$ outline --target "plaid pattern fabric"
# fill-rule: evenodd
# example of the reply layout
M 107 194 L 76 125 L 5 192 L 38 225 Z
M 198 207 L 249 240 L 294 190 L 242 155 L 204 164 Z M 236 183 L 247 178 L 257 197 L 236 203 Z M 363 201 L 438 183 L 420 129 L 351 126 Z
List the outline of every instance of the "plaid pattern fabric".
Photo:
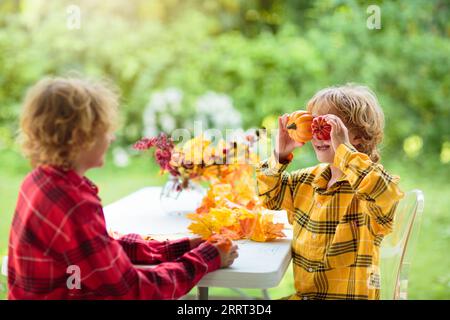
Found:
M 288 218 L 293 227 L 292 253 L 296 293 L 291 299 L 379 299 L 380 290 L 379 261 L 379 248 L 384 235 L 388 234 L 392 229 L 393 217 L 398 201 L 404 196 L 397 186 L 399 178 L 387 174 L 381 165 L 371 162 L 369 156 L 358 152 L 352 145 L 342 144 L 336 150 L 334 165 L 345 174 L 329 188 L 326 188 L 331 177 L 331 169 L 329 164 L 322 164 L 290 173 L 284 172 L 288 164 L 279 164 L 273 155 L 269 160 L 263 161 L 257 169 L 258 187 L 259 195 L 269 209 L 279 210 L 284 209 L 288 212 Z
M 190 245 L 187 238 L 174 241 L 145 241 L 139 235 L 131 234 L 116 240 L 108 235 L 106 227 L 97 187 L 85 177 L 80 177 L 73 171 L 65 171 L 49 166 L 43 166 L 35 169 L 26 177 L 21 187 L 11 229 L 9 245 L 8 276 L 9 299 L 175 299 L 184 295 L 208 272 L 218 269 L 220 265 L 220 258 L 217 249 L 210 244 L 205 243 L 190 251 Z M 132 264 L 158 264 L 154 268 L 145 270 Z M 70 285 L 76 274 L 73 270 L 78 271 L 81 286 Z

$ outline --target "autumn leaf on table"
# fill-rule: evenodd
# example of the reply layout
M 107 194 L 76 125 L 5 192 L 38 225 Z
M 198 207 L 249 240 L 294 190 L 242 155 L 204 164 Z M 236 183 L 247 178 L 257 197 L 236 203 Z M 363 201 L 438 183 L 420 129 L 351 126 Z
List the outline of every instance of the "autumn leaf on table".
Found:
M 227 208 L 215 208 L 210 210 L 209 215 L 213 216 L 214 224 L 215 228 L 219 230 L 223 227 L 227 227 L 231 226 L 236 222 L 236 218 L 234 214 L 233 216 L 233 211 Z
M 242 238 L 241 236 L 240 229 L 238 225 L 235 224 L 229 227 L 222 227 L 219 232 L 220 234 L 233 240 L 238 240 Z
M 212 184 L 208 191 L 207 195 L 203 200 L 201 207 L 197 209 L 196 213 L 187 216 L 194 221 L 189 227 L 190 230 L 206 239 L 212 235 L 217 234 L 227 235 L 231 239 L 249 239 L 260 242 L 269 241 L 279 238 L 286 237 L 282 231 L 284 227 L 284 223 L 274 223 L 274 214 L 268 213 L 269 211 L 263 208 L 253 189 L 238 184 L 234 189 L 231 184 L 222 183 Z
M 251 237 L 253 233 L 256 222 L 256 221 L 255 217 L 247 217 L 239 220 L 240 228 L 240 234 L 242 238 L 247 239 L 251 238 Z
M 263 214 L 259 213 L 252 219 L 244 219 L 241 223 L 242 232 L 248 237 L 249 235 L 251 240 L 261 242 L 269 241 L 285 237 L 285 234 L 283 233 L 284 223 L 273 223 L 273 214 Z
M 267 241 L 273 240 L 279 238 L 285 237 L 285 235 L 282 230 L 284 229 L 284 224 L 282 223 L 274 223 L 273 221 L 274 215 L 272 214 L 263 214 L 261 220 L 262 218 L 263 231 L 265 235 Z
M 232 194 L 233 192 L 232 187 L 230 184 L 226 184 L 220 183 L 221 184 L 216 184 L 211 186 L 211 192 L 210 196 L 214 199 L 217 200 L 218 196 L 220 198 L 224 198 L 230 200 L 232 200 Z
M 262 224 L 261 218 L 261 214 L 257 213 L 255 217 L 255 221 L 252 233 L 250 239 L 254 241 L 261 242 L 265 242 L 266 240 L 265 234 L 264 232 L 264 228 Z
M 203 214 L 194 213 L 186 215 L 189 219 L 195 221 L 189 225 L 188 229 L 193 233 L 198 235 L 202 237 L 202 239 L 206 239 L 208 238 L 215 233 L 214 230 L 214 224 L 212 220 L 212 217 L 206 214 Z
M 219 207 L 230 207 L 226 204 L 233 200 L 232 195 L 232 189 L 231 185 L 218 183 L 211 185 L 208 191 L 206 196 L 204 197 L 200 206 L 196 211 L 198 213 L 206 213 L 213 208 Z
M 222 230 L 222 228 L 232 227 L 236 221 L 236 217 L 232 214 L 232 210 L 225 208 L 213 208 L 207 213 L 202 214 L 194 213 L 186 216 L 194 221 L 188 228 L 189 230 L 205 239 L 209 238 L 212 234 L 219 234 Z
M 254 169 L 252 165 L 233 162 L 222 166 L 218 166 L 205 169 L 202 174 L 207 176 L 210 183 L 207 193 L 195 214 L 187 215 L 193 221 L 189 227 L 189 230 L 205 239 L 215 235 L 220 235 L 232 240 L 249 239 L 262 242 L 284 237 L 282 230 L 285 225 L 273 223 L 273 215 L 267 215 L 263 214 L 266 210 L 257 194 Z M 240 152 L 240 148 L 232 146 L 230 150 L 229 145 L 219 143 L 218 147 L 206 157 L 214 157 L 220 154 L 220 148 L 224 148 L 222 153 L 228 156 L 230 152 L 243 156 L 247 156 L 244 148 L 244 153 Z M 192 144 L 199 144 L 193 140 Z
M 252 185 L 241 185 L 236 187 L 235 192 L 240 195 L 237 201 L 241 204 L 245 206 L 252 202 L 256 202 L 257 200 L 256 198 L 255 200 L 254 189 L 253 191 L 254 186 Z

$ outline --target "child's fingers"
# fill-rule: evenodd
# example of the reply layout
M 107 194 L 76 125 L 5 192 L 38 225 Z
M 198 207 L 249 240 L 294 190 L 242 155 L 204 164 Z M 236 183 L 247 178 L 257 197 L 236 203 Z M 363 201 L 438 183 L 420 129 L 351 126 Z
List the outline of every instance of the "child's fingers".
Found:
M 339 125 L 345 127 L 345 125 L 341 118 L 337 117 L 336 118 L 337 123 L 339 123 Z
M 337 124 L 336 120 L 328 115 L 326 115 L 325 118 L 326 122 L 332 127 L 332 131 L 335 127 L 336 129 Z
M 341 119 L 337 117 L 336 120 L 335 120 L 338 127 L 340 131 L 342 131 L 346 129 L 347 129 L 345 125 Z
M 331 125 L 332 129 L 334 129 L 338 131 L 339 131 L 340 127 L 338 121 L 334 118 L 331 117 L 327 119 L 327 122 Z
M 335 126 L 338 131 L 341 131 L 346 129 L 346 127 L 342 119 L 337 116 L 330 114 L 325 116 L 327 121 L 328 122 L 332 122 Z
M 284 115 L 283 113 L 282 120 L 282 128 L 285 129 L 286 127 L 289 115 L 290 114 L 285 113 Z
M 334 122 L 336 122 L 336 116 L 330 114 L 326 114 L 325 116 L 324 114 L 324 117 L 327 123 Z
M 323 116 L 326 118 L 333 119 L 335 120 L 340 118 L 339 117 L 333 114 L 327 114 Z
M 335 137 L 340 135 L 341 133 L 341 129 L 339 125 L 336 120 L 330 117 L 331 118 L 326 119 L 327 123 L 331 126 L 331 133 L 330 131 L 331 137 Z
M 284 123 L 283 119 L 283 115 L 281 116 L 279 116 L 278 121 L 278 126 L 279 130 L 285 129 L 284 128 L 283 122 Z

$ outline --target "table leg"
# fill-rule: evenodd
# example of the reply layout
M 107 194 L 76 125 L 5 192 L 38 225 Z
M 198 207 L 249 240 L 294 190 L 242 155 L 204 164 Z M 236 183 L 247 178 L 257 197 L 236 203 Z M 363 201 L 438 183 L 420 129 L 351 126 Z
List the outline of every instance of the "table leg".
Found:
M 209 288 L 207 287 L 198 287 L 198 292 L 197 294 L 198 300 L 208 300 L 208 296 L 209 294 L 208 292 Z
M 263 289 L 262 292 L 264 301 L 265 300 L 271 300 L 267 289 Z

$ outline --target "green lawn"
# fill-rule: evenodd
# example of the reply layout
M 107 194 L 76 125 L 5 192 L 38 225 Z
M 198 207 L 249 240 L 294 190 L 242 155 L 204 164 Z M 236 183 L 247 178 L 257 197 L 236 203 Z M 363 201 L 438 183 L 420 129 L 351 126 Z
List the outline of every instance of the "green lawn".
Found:
M 412 166 L 406 166 L 400 161 L 385 167 L 391 172 L 401 176 L 401 186 L 403 190 L 409 190 L 415 188 L 422 189 L 425 194 L 425 210 L 423 218 L 422 227 L 411 272 L 409 296 L 412 299 L 450 299 L 450 258 L 448 251 L 450 240 L 450 216 L 448 212 L 449 204 L 450 184 L 448 174 L 448 167 L 441 166 L 437 168 L 421 169 Z M 128 168 L 115 168 L 109 160 L 105 168 L 93 170 L 87 175 L 99 185 L 101 196 L 105 205 L 110 203 L 140 188 L 150 185 L 161 184 L 165 181 L 165 177 L 159 176 L 157 169 L 151 166 L 152 161 L 147 158 L 134 158 Z M 18 189 L 22 180 L 28 169 L 27 163 L 11 151 L 2 151 L 0 158 L 0 256 L 7 254 L 7 246 L 10 224 L 14 210 Z M 268 290 L 271 298 L 280 298 L 293 292 L 293 280 L 291 267 L 278 287 Z M 237 294 L 229 290 L 218 288 L 213 288 L 210 294 L 224 296 Z M 5 277 L 0 276 L 0 298 L 6 298 L 6 281 Z M 248 295 L 261 296 L 260 290 L 244 290 Z

